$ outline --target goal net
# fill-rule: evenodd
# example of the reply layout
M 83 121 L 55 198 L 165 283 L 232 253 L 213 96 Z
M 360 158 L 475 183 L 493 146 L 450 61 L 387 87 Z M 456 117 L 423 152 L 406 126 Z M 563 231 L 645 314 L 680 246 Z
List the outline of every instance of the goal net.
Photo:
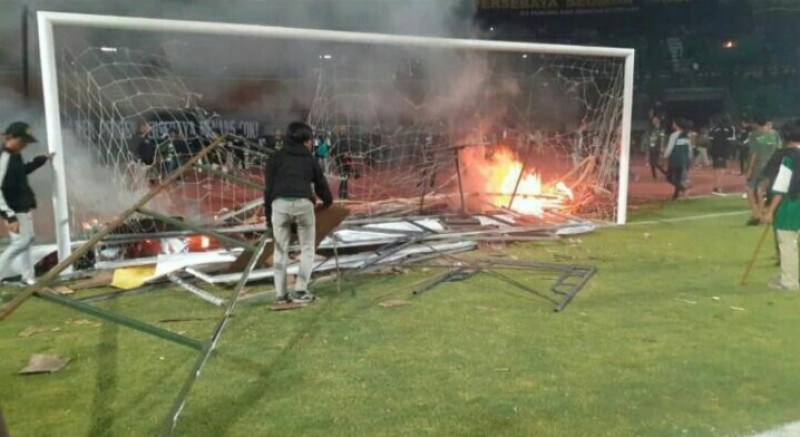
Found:
M 162 212 L 221 227 L 261 223 L 262 170 L 271 153 L 283 146 L 282 132 L 290 120 L 306 120 L 315 130 L 315 151 L 335 196 L 363 216 L 501 211 L 531 218 L 574 215 L 609 220 L 624 220 L 624 183 L 628 165 L 621 150 L 629 139 L 622 124 L 629 123 L 630 50 L 421 38 L 233 25 L 171 21 L 167 35 L 159 35 L 159 20 L 114 18 L 126 31 L 89 16 L 50 13 L 49 20 L 54 24 L 53 55 L 58 82 L 61 138 L 53 148 L 65 150 L 64 180 L 67 190 L 69 237 L 84 235 L 113 214 L 125 209 L 145 190 L 220 134 L 232 134 L 225 146 L 167 190 L 152 206 Z M 92 39 L 74 30 L 83 25 L 112 28 Z M 142 143 L 155 151 L 143 158 Z

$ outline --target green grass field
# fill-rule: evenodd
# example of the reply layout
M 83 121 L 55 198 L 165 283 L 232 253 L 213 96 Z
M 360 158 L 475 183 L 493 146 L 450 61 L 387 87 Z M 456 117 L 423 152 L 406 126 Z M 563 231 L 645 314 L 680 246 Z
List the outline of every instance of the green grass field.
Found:
M 748 286 L 737 285 L 761 229 L 744 227 L 743 200 L 718 198 L 688 201 L 633 215 L 632 226 L 603 230 L 580 238 L 551 243 L 514 245 L 506 253 L 522 260 L 570 259 L 599 267 L 599 272 L 563 313 L 553 313 L 549 304 L 485 275 L 442 285 L 412 300 L 410 287 L 435 272 L 418 269 L 404 275 L 363 277 L 347 282 L 339 295 L 331 285 L 317 289 L 324 299 L 303 311 L 269 312 L 266 305 L 240 306 L 190 397 L 175 434 L 189 436 L 333 436 L 461 435 L 564 436 L 742 436 L 800 419 L 800 294 L 775 293 L 764 285 L 773 273 L 771 243 L 765 246 Z M 83 324 L 74 322 L 88 317 L 40 300 L 32 300 L 0 325 L 0 400 L 13 436 L 153 435 L 157 433 L 196 356 L 193 350 L 107 323 Z M 217 317 L 220 311 L 179 291 L 169 289 L 98 304 L 154 323 L 167 317 Z M 65 369 L 53 375 L 21 377 L 16 374 L 33 352 L 56 353 L 73 358 Z M 202 339 L 211 332 L 213 319 L 158 325 Z M 409 299 L 412 305 L 384 309 L 377 304 L 388 299 Z M 661 222 L 712 213 L 732 213 L 716 218 Z M 18 334 L 30 326 L 47 330 L 25 338 Z M 516 278 L 541 285 L 545 279 L 517 273 Z

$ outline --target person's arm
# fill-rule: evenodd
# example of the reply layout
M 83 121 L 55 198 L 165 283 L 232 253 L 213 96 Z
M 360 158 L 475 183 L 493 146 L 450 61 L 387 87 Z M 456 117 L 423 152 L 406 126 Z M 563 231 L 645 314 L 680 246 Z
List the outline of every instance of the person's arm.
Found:
M 762 222 L 766 224 L 771 224 L 774 219 L 774 215 L 777 208 L 783 198 L 783 194 L 774 194 L 768 207 L 764 212 L 762 218 Z
M 315 193 L 319 197 L 323 204 L 323 207 L 329 207 L 333 202 L 333 197 L 326 178 L 320 166 L 315 159 L 313 162 L 313 181 Z
M 271 213 L 272 211 L 271 206 L 275 180 L 275 176 L 278 166 L 278 162 L 280 159 L 280 153 L 276 153 L 269 157 L 265 170 L 265 180 L 264 203 L 264 211 L 267 225 L 271 226 Z
M 670 135 L 667 147 L 664 153 L 663 157 L 665 158 L 669 158 L 674 148 L 677 141 L 678 136 L 678 132 L 674 132 L 674 133 Z
M 47 155 L 41 155 L 36 157 L 31 161 L 25 164 L 25 168 L 26 174 L 30 174 L 45 164 L 51 157 Z
M 748 180 L 752 177 L 753 177 L 754 169 L 757 158 L 756 154 L 751 150 L 750 149 L 749 157 L 747 165 L 747 169 L 745 175 Z
M 15 213 L 8 204 L 1 190 L 0 191 L 0 214 L 8 223 L 11 231 L 11 224 L 16 223 L 17 219 Z M 0 153 L 0 187 L 4 181 L 7 174 L 10 158 L 10 153 Z
M 785 164 L 785 158 L 781 162 L 779 171 L 772 185 L 771 190 L 773 194 L 773 197 L 768 208 L 762 213 L 762 221 L 765 223 L 772 223 L 776 209 L 782 200 L 784 195 L 788 193 L 790 188 L 793 175 L 792 169 Z

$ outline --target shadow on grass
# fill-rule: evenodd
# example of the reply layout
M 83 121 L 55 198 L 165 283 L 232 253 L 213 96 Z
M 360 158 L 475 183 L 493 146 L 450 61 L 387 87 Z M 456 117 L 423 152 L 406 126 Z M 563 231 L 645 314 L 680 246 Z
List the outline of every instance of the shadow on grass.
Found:
M 216 435 L 227 435 L 230 428 L 252 408 L 256 407 L 259 400 L 266 396 L 272 384 L 275 372 L 283 368 L 287 362 L 293 361 L 292 354 L 302 343 L 312 339 L 321 332 L 327 320 L 331 319 L 331 313 L 340 306 L 344 297 L 344 292 L 338 296 L 334 291 L 326 300 L 327 304 L 321 307 L 308 322 L 304 329 L 299 329 L 289 340 L 284 348 L 278 352 L 275 359 L 270 363 L 266 364 L 244 357 L 217 351 L 214 355 L 214 359 L 221 360 L 233 366 L 239 372 L 256 374 L 258 379 L 250 383 L 246 391 L 239 393 L 232 393 L 232 398 L 219 397 L 217 401 L 194 413 L 191 417 L 186 415 L 180 420 L 176 434 L 183 435 L 197 435 L 198 431 L 209 432 L 212 428 Z M 201 425 L 203 421 L 207 421 L 208 428 Z M 192 418 L 203 418 L 202 422 Z M 230 408 L 233 403 L 238 408 Z M 191 400 L 187 403 L 191 409 Z M 203 427 L 199 429 L 191 429 L 195 427 Z
M 112 407 L 116 398 L 118 381 L 118 337 L 120 327 L 116 324 L 103 321 L 99 334 L 100 338 L 97 347 L 97 371 L 95 379 L 95 388 L 92 408 L 91 427 L 89 434 L 94 436 L 111 435 L 115 419 L 115 413 Z M 108 310 L 115 311 L 118 304 L 115 299 Z

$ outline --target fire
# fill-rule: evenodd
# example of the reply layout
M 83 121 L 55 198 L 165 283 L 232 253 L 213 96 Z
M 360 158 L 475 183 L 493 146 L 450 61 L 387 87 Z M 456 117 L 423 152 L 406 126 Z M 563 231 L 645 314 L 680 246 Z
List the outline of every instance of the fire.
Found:
M 523 214 L 540 216 L 544 214 L 545 210 L 562 208 L 568 201 L 573 199 L 573 192 L 562 182 L 549 185 L 543 182 L 541 176 L 532 169 L 523 165 L 509 148 L 501 146 L 491 148 L 475 147 L 462 149 L 460 156 L 466 167 L 465 176 L 467 188 L 473 193 L 484 193 L 488 195 L 491 203 L 499 207 L 509 208 Z

